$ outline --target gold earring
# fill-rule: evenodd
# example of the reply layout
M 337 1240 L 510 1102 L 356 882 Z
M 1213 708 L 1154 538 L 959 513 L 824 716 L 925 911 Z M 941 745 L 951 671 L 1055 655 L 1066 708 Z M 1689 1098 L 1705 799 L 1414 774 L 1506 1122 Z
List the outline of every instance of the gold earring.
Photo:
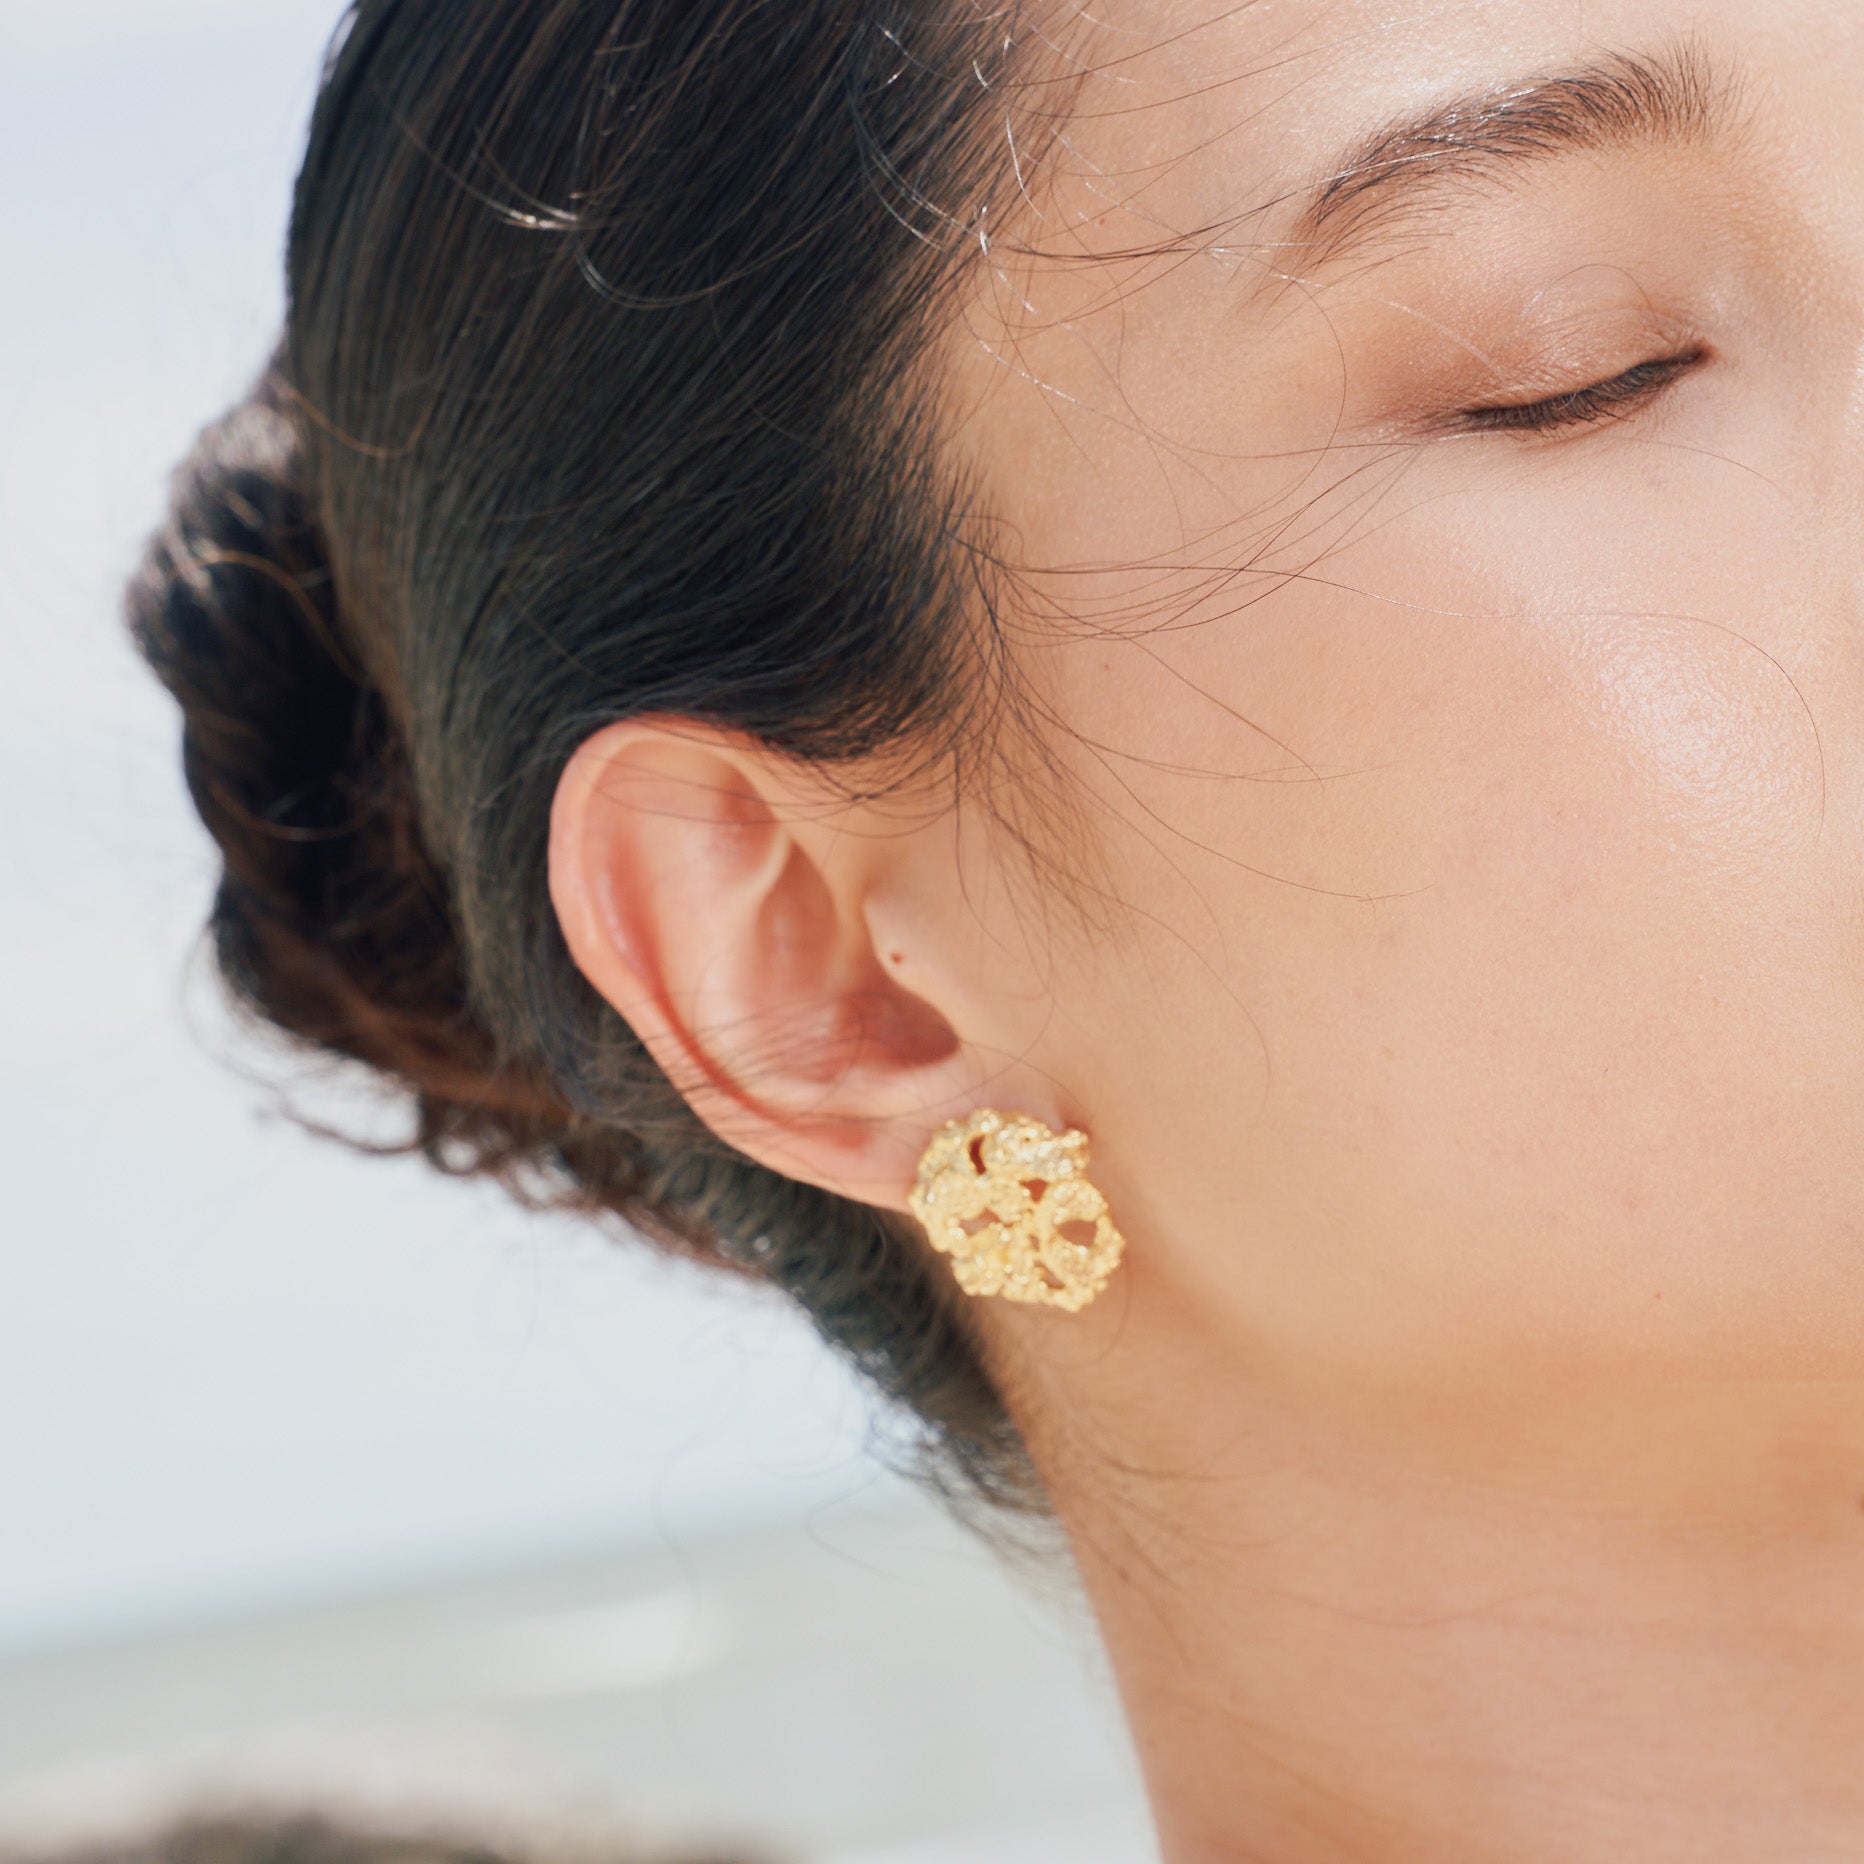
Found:
M 941 1127 L 926 1148 L 908 1203 L 936 1250 L 951 1256 L 957 1281 L 964 1292 L 1081 1311 L 1103 1291 L 1120 1262 L 1125 1240 L 1111 1221 L 1105 1197 L 1086 1175 L 1089 1147 L 1086 1134 L 1074 1130 L 1058 1135 L 1034 1117 L 985 1109 Z

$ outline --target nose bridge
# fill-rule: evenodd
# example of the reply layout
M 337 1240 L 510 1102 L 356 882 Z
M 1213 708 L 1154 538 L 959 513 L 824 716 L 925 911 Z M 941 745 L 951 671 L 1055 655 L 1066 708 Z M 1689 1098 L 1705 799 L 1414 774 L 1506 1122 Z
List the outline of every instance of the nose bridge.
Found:
M 1775 360 L 1787 371 L 1797 467 L 1791 476 L 1820 509 L 1801 511 L 1797 517 L 1833 556 L 1824 564 L 1825 578 L 1852 591 L 1847 604 L 1864 614 L 1864 3 L 1829 0 L 1813 7 L 1785 6 L 1751 40 L 1743 103 L 1750 130 L 1735 159 L 1749 163 L 1770 250 L 1763 257 L 1782 320 Z
M 1773 41 L 1786 55 L 1776 79 L 1765 87 L 1775 95 L 1756 110 L 1779 116 L 1771 134 L 1783 139 L 1785 159 L 1775 185 L 1798 196 L 1797 211 L 1782 215 L 1781 236 L 1803 246 L 1798 255 L 1781 254 L 1789 276 L 1803 282 L 1799 291 L 1812 355 L 1821 369 L 1832 369 L 1837 407 L 1843 411 L 1846 449 L 1854 473 L 1864 472 L 1864 6 L 1841 4 L 1824 9 L 1829 31 L 1798 30 Z

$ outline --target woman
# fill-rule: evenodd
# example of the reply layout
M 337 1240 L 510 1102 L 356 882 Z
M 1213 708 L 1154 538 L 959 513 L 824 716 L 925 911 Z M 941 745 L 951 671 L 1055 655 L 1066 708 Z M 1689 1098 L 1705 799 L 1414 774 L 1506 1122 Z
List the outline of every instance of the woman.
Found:
M 1416 11 L 1358 1 L 362 0 L 330 60 L 295 206 L 288 329 L 267 381 L 203 443 L 132 598 L 140 642 L 184 708 L 189 779 L 227 861 L 214 930 L 227 977 L 262 1015 L 405 1086 L 430 1158 L 582 1205 L 785 1289 L 924 1426 L 945 1482 L 1061 1521 L 1109 1643 L 1170 1860 L 1782 1860 L 1864 1852 L 1864 404 L 1864 8 L 1815 0 L 1461 1 Z

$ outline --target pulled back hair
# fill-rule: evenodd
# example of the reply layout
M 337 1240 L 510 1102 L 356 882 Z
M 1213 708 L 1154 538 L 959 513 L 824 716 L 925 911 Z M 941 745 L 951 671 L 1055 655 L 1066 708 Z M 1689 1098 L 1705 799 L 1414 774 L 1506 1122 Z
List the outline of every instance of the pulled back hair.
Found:
M 630 1848 L 624 1853 L 610 1846 L 558 1850 L 516 1849 L 439 1829 L 352 1826 L 313 1812 L 275 1815 L 197 1815 L 124 1838 L 95 1840 L 52 1851 L 28 1851 L 9 1844 L 0 1853 L 3 1864 L 649 1864 L 648 1858 Z M 709 1848 L 705 1855 L 657 1853 L 653 1864 L 749 1864 L 749 1859 L 727 1859 Z
M 129 596 L 137 642 L 182 709 L 185 777 L 225 860 L 210 927 L 219 969 L 238 1002 L 309 1046 L 369 1065 L 406 1093 L 417 1148 L 448 1173 L 493 1175 L 529 1199 L 613 1216 L 685 1254 L 768 1280 L 803 1304 L 825 1336 L 921 1424 L 922 1466 L 956 1495 L 1039 1507 L 1033 1474 L 941 1270 L 909 1222 L 771 1173 L 715 1139 L 572 964 L 547 897 L 547 823 L 557 780 L 579 743 L 609 722 L 650 713 L 692 716 L 824 765 L 912 747 L 949 761 L 990 737 L 1008 678 L 979 554 L 964 545 L 964 491 L 938 465 L 933 347 L 1010 164 L 1001 91 L 1021 55 L 1015 11 L 958 0 L 358 0 L 330 52 L 293 205 L 286 332 L 251 398 L 202 436 Z

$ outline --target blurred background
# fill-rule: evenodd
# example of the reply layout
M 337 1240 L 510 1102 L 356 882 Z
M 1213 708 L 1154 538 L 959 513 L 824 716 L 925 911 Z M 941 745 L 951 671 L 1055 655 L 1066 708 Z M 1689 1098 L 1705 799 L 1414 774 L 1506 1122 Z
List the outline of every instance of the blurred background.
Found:
M 0 1849 L 64 1843 L 198 1806 L 314 1805 L 510 1836 L 569 1832 L 743 1841 L 753 1854 L 851 1864 L 1138 1864 L 1150 1855 L 1133 1770 L 1086 1619 L 1057 1567 L 1011 1569 L 885 1471 L 865 1397 L 785 1309 L 403 1164 L 363 1160 L 308 1138 L 276 1109 L 277 1062 L 227 1025 L 195 951 L 213 867 L 180 788 L 170 713 L 120 637 L 117 592 L 193 431 L 243 391 L 273 340 L 287 192 L 336 0 L 0 0 L 0 155 L 9 207 L 0 331 L 0 1203 Z M 377 1118 L 326 1082 L 319 1112 Z

